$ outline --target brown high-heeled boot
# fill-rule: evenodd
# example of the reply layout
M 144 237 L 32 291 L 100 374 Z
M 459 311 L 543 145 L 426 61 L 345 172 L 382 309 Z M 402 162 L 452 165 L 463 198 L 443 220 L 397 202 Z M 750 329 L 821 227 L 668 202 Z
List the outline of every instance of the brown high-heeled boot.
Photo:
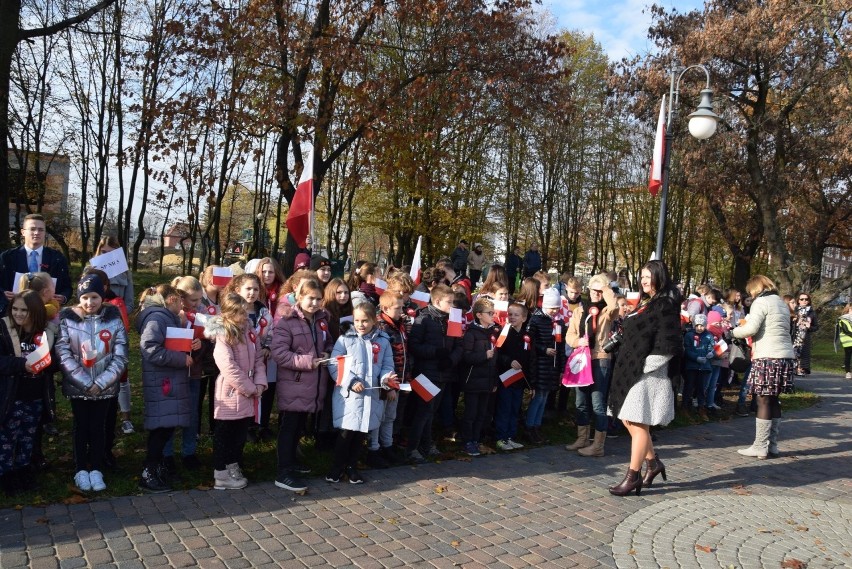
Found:
M 625 496 L 635 490 L 636 495 L 639 496 L 643 485 L 642 479 L 638 470 L 633 470 L 628 467 L 627 473 L 622 481 L 617 485 L 608 489 L 610 493 L 617 496 Z
M 662 475 L 663 481 L 667 480 L 665 465 L 659 459 L 657 454 L 655 453 L 655 459 L 645 459 L 646 469 L 643 481 L 643 487 L 647 488 L 652 486 L 654 478 L 658 475 Z

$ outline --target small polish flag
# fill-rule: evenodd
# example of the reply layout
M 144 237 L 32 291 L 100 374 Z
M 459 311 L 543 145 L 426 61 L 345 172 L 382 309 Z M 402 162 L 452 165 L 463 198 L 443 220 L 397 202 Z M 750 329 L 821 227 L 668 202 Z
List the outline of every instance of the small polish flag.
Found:
M 505 323 L 508 316 L 508 301 L 497 301 L 493 301 L 494 309 L 494 318 L 495 322 L 501 324 Z
M 210 316 L 202 312 L 194 312 L 196 313 L 189 312 L 187 315 L 187 328 L 191 327 L 194 333 L 194 339 L 204 339 L 204 330 Z
M 558 344 L 562 342 L 562 322 L 553 322 L 553 328 L 552 335 L 553 335 L 556 343 Z
M 51 363 L 50 349 L 48 343 L 40 338 L 37 348 L 26 357 L 26 362 L 32 369 L 34 373 L 38 373 L 48 367 Z
M 430 300 L 430 296 L 428 292 L 420 291 L 415 291 L 411 296 L 411 300 L 421 308 L 428 306 Z
M 219 287 L 223 287 L 227 285 L 233 277 L 233 273 L 230 267 L 214 267 L 212 273 L 212 284 Z
M 499 377 L 504 387 L 508 387 L 519 380 L 524 378 L 523 370 L 516 370 L 511 368 L 499 376 Z
M 336 357 L 337 369 L 336 385 L 339 386 L 343 385 L 344 380 L 349 371 L 349 364 L 351 356 L 345 355 Z
M 386 291 L 388 286 L 386 281 L 377 277 L 374 284 L 377 294 L 380 295 Z
M 686 311 L 681 309 L 680 313 L 680 317 L 681 323 L 686 324 L 690 323 L 690 314 Z
M 412 380 L 410 384 L 415 392 L 426 402 L 431 401 L 441 390 L 424 375 L 420 374 Z
M 410 270 L 410 275 L 416 285 L 419 285 L 421 281 L 421 258 L 422 236 L 419 236 Z
M 463 317 L 461 309 L 455 308 L 450 309 L 447 331 L 447 337 L 462 337 L 463 332 L 462 327 L 462 323 Z
M 504 344 L 507 338 L 509 332 L 510 326 L 509 322 L 506 322 L 498 338 L 497 337 L 496 347 L 499 348 Z
M 728 349 L 728 345 L 724 339 L 720 338 L 717 343 L 715 343 L 714 347 L 714 351 L 717 356 L 721 357 Z
M 189 329 L 173 327 L 167 327 L 164 345 L 165 349 L 181 352 L 191 352 L 191 346 L 194 336 L 193 330 Z

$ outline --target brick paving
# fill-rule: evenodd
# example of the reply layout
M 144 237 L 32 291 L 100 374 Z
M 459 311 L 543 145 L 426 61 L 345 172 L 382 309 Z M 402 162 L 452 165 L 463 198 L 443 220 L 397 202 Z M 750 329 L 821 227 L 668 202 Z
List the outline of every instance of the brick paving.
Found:
M 555 446 L 465 460 L 365 472 L 369 482 L 363 485 L 331 484 L 312 478 L 309 493 L 301 497 L 278 489 L 270 482 L 254 483 L 242 491 L 188 491 L 168 495 L 123 497 L 77 505 L 55 505 L 0 511 L 0 564 L 1 568 L 148 567 L 360 567 L 512 568 L 531 567 L 781 567 L 782 562 L 803 561 L 809 567 L 852 567 L 852 382 L 821 374 L 799 382 L 824 398 L 816 407 L 787 414 L 781 427 L 780 459 L 759 461 L 738 455 L 734 450 L 750 444 L 754 431 L 753 417 L 659 432 L 658 450 L 667 467 L 669 480 L 644 491 L 640 497 L 615 498 L 606 489 L 622 477 L 629 453 L 629 438 L 608 439 L 606 458 L 584 458 Z

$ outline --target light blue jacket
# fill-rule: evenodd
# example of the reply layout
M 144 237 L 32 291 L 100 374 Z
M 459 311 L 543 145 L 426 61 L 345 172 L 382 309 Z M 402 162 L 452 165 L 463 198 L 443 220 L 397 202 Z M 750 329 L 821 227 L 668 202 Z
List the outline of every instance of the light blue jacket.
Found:
M 339 337 L 332 352 L 329 368 L 332 379 L 336 379 L 338 373 L 337 356 L 347 355 L 345 375 L 339 385 L 335 387 L 332 400 L 333 423 L 336 428 L 366 433 L 379 426 L 384 409 L 384 402 L 380 398 L 383 381 L 395 370 L 388 335 L 376 328 L 362 337 L 352 327 L 343 335 Z M 362 383 L 366 389 L 360 393 L 353 392 L 352 387 L 357 383 Z M 378 345 L 378 352 L 374 353 L 374 345 Z

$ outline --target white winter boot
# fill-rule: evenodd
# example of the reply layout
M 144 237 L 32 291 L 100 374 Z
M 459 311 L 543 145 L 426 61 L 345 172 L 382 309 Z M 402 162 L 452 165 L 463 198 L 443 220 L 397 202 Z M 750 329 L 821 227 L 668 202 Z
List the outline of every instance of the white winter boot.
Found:
M 753 457 L 760 459 L 766 459 L 769 453 L 769 440 L 772 424 L 772 420 L 766 420 L 757 418 L 756 420 L 756 434 L 754 442 L 751 447 L 745 449 L 741 449 L 737 451 L 741 455 Z

